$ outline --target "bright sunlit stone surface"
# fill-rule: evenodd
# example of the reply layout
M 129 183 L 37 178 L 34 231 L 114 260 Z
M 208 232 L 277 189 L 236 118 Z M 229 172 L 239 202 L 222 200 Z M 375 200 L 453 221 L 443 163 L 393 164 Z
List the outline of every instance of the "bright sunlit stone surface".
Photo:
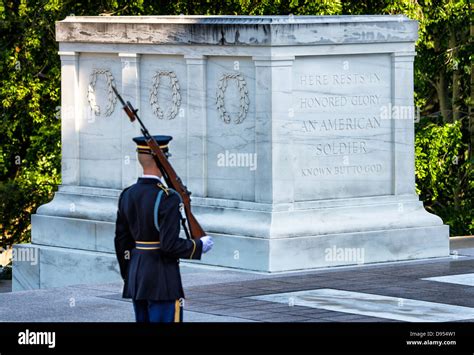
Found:
M 470 273 L 466 274 L 462 274 L 445 276 L 435 277 L 425 278 L 422 280 L 441 282 L 448 283 L 457 284 L 461 285 L 474 286 L 474 273 Z
M 249 298 L 260 300 L 281 303 L 290 305 L 308 307 L 373 317 L 383 318 L 411 322 L 445 322 L 469 319 L 474 319 L 474 308 L 459 306 L 402 298 L 363 293 L 332 289 L 319 289 L 312 290 L 255 296 Z

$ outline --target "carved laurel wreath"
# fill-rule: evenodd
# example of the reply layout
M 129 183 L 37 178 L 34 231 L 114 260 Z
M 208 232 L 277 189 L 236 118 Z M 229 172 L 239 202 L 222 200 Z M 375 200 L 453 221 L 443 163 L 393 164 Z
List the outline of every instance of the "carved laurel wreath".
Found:
M 95 87 L 97 79 L 99 75 L 103 75 L 106 77 L 107 85 L 107 96 L 108 102 L 105 113 L 105 116 L 109 116 L 113 113 L 117 99 L 113 91 L 112 87 L 115 86 L 114 78 L 110 70 L 106 69 L 93 69 L 92 73 L 90 74 L 89 81 L 87 98 L 90 106 L 95 115 L 98 116 L 100 115 L 100 108 L 97 104 L 95 98 Z
M 152 108 L 154 114 L 160 119 L 166 119 L 170 120 L 175 118 L 178 112 L 181 102 L 181 98 L 179 82 L 174 71 L 158 71 L 154 74 L 153 79 L 152 90 L 150 96 L 150 104 Z M 160 82 L 161 77 L 168 77 L 170 80 L 170 84 L 172 92 L 172 101 L 170 109 L 165 114 L 161 108 L 159 102 L 158 93 Z
M 219 112 L 221 118 L 224 122 L 228 124 L 231 122 L 231 118 L 227 111 L 225 107 L 225 93 L 227 86 L 229 80 L 236 80 L 238 85 L 238 89 L 240 94 L 240 108 L 238 116 L 234 118 L 234 122 L 238 124 L 242 123 L 245 119 L 249 108 L 249 98 L 247 86 L 246 82 L 242 74 L 238 73 L 226 73 L 221 76 L 218 85 L 216 99 L 217 108 Z

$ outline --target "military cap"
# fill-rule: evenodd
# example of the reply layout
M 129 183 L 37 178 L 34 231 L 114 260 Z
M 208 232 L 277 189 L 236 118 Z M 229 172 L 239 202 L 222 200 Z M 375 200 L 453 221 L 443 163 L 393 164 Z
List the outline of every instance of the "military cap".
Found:
M 147 144 L 146 141 L 145 137 L 141 136 L 133 138 L 133 140 L 137 145 L 137 151 L 138 153 L 147 154 L 151 154 L 151 150 Z M 152 137 L 156 140 L 156 141 L 160 147 L 163 152 L 167 155 L 169 155 L 168 152 L 168 145 L 172 138 L 171 136 L 163 135 L 156 135 Z

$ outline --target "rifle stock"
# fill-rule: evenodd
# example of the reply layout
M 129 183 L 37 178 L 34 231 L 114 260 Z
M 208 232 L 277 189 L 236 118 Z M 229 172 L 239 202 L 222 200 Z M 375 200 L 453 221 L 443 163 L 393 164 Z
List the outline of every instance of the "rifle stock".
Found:
M 178 192 L 182 199 L 186 216 L 186 218 L 191 238 L 198 239 L 206 235 L 199 223 L 194 216 L 191 210 L 191 202 L 190 193 L 172 166 L 154 138 L 150 134 L 137 114 L 138 109 L 134 109 L 130 102 L 125 103 L 115 87 L 112 87 L 122 105 L 124 110 L 131 122 L 138 120 L 141 127 L 141 131 L 145 138 L 148 145 L 152 151 L 153 156 L 158 167 L 159 167 L 168 186 Z

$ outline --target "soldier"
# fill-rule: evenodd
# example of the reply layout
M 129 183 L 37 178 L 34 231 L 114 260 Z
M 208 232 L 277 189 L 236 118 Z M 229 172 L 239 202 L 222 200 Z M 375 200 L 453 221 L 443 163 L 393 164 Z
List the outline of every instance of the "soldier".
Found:
M 181 216 L 179 209 L 181 198 L 178 193 L 166 186 L 161 179 L 162 175 L 143 136 L 133 139 L 137 145 L 138 160 L 143 169 L 143 175 L 137 182 L 123 191 L 119 199 L 116 224 L 115 245 L 116 253 L 119 263 L 121 275 L 124 280 L 123 298 L 132 298 L 137 322 L 182 322 L 182 301 L 184 297 L 179 267 L 179 258 L 200 260 L 201 254 L 211 250 L 213 243 L 212 238 L 205 236 L 198 240 L 188 240 L 179 237 Z M 168 136 L 153 136 L 168 157 L 168 144 L 172 137 Z

